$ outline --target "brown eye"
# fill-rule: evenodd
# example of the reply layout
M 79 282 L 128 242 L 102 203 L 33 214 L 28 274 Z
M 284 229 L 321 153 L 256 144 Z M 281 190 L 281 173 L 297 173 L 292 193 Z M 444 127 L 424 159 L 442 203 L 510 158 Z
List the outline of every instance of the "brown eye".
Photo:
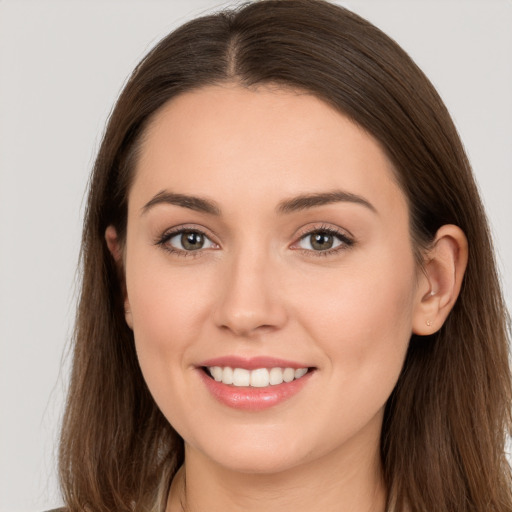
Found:
M 189 230 L 182 230 L 174 233 L 164 238 L 161 243 L 167 246 L 171 250 L 175 251 L 190 252 L 197 251 L 203 249 L 215 248 L 216 246 L 205 234 L 199 231 L 187 229 Z
M 201 249 L 204 244 L 204 236 L 200 233 L 192 231 L 186 231 L 181 234 L 181 239 L 180 239 L 183 249 L 191 251 Z
M 331 231 L 331 230 L 322 229 L 320 230 L 316 230 L 306 234 L 301 238 L 297 244 L 299 248 L 314 252 L 326 252 L 340 248 L 344 248 L 341 246 L 352 246 L 353 241 L 341 233 Z
M 327 250 L 332 248 L 334 244 L 334 235 L 327 233 L 320 232 L 309 235 L 311 247 L 315 250 Z

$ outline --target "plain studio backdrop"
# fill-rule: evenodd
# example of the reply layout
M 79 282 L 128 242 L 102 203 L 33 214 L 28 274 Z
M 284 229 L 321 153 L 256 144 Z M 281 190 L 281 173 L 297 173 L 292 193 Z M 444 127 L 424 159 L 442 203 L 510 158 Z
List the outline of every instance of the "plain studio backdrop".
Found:
M 40 511 L 61 504 L 56 477 L 56 444 L 70 362 L 66 355 L 72 328 L 76 296 L 75 280 L 86 185 L 107 117 L 125 80 L 141 57 L 165 34 L 188 19 L 228 4 L 209 0 L 95 0 L 0 0 L 0 512 Z M 471 160 L 485 202 L 495 238 L 508 306 L 512 304 L 512 40 L 512 0 L 352 0 L 341 3 L 370 20 L 401 44 L 433 81 L 453 116 Z

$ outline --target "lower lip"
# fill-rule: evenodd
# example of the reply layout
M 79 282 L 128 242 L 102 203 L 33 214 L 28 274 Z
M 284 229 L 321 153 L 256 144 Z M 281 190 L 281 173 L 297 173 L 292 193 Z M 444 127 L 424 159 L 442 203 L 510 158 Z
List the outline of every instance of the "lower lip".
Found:
M 309 380 L 311 376 L 314 372 L 310 371 L 302 377 L 291 382 L 268 386 L 263 388 L 251 387 L 238 387 L 224 384 L 216 381 L 205 373 L 204 369 L 198 369 L 203 381 L 210 392 L 217 400 L 223 404 L 235 409 L 258 411 L 270 408 L 283 402 L 300 392 Z

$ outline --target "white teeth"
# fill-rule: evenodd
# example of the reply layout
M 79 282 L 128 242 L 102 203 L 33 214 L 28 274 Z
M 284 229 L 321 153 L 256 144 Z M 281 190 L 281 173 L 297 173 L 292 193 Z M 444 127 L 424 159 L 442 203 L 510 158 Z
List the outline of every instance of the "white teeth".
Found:
M 307 372 L 308 371 L 307 368 L 300 368 L 295 370 L 294 375 L 295 379 L 298 379 L 305 375 Z
M 223 371 L 222 367 L 216 366 L 209 369 L 212 376 L 215 380 L 219 382 L 222 381 Z
M 226 367 L 223 371 L 221 367 L 222 372 L 222 376 L 221 379 L 224 384 L 233 384 L 233 372 L 232 368 L 228 367 Z
M 265 368 L 261 368 L 253 370 L 249 370 L 241 368 L 221 367 L 216 366 L 207 368 L 211 375 L 217 382 L 238 387 L 267 387 L 270 385 L 275 385 L 292 382 L 294 379 L 298 379 L 302 377 L 308 372 L 308 368 L 284 368 L 274 367 L 269 369 Z
M 283 378 L 284 382 L 288 383 L 293 381 L 295 377 L 295 372 L 293 368 L 285 368 L 283 372 Z
M 283 381 L 283 372 L 281 368 L 272 368 L 269 373 L 269 381 L 271 385 L 277 385 L 282 383 Z
M 265 368 L 260 368 L 262 369 L 257 369 L 250 372 L 251 376 L 250 377 L 250 385 L 253 387 L 265 387 L 269 385 L 269 371 Z
M 250 384 L 250 378 L 251 372 L 248 370 L 240 368 L 236 368 L 234 369 L 233 370 L 233 385 L 238 387 L 245 386 L 249 386 Z

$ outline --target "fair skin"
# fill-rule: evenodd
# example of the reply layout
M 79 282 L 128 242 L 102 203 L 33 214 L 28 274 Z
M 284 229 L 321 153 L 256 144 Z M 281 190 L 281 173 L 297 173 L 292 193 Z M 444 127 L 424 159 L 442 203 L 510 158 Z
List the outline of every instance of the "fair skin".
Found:
M 126 277 L 126 321 L 133 330 L 141 369 L 157 405 L 185 442 L 185 464 L 173 482 L 167 511 L 281 511 L 344 510 L 354 512 L 384 512 L 386 496 L 378 453 L 384 406 L 400 374 L 411 333 L 431 334 L 441 326 L 457 298 L 467 258 L 467 245 L 463 233 L 456 226 L 442 226 L 421 270 L 413 256 L 406 199 L 393 177 L 393 167 L 378 143 L 362 129 L 314 96 L 274 87 L 249 88 L 228 84 L 207 87 L 175 97 L 154 117 L 146 133 L 129 198 L 127 240 L 121 244 L 113 227 L 106 229 L 107 244 Z M 238 387 L 213 380 L 204 362 L 215 360 L 244 368 L 280 366 L 273 359 L 308 372 L 290 384 L 263 387 Z M 256 357 L 274 358 L 259 364 Z

